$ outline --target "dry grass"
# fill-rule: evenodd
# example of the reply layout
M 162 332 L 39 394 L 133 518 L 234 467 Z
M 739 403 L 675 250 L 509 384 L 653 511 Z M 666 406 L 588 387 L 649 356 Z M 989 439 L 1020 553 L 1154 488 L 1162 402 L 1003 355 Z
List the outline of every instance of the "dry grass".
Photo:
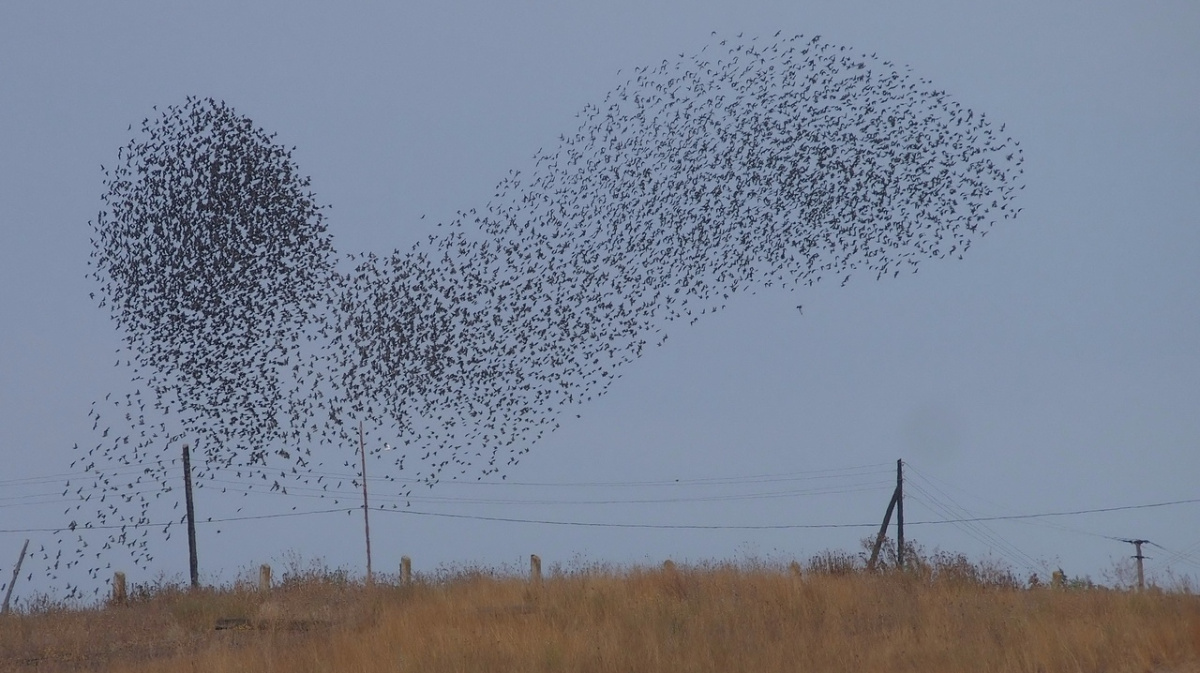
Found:
M 624 569 L 598 568 L 549 575 L 540 587 L 531 587 L 523 578 L 485 570 L 448 573 L 403 588 L 384 584 L 369 587 L 319 573 L 288 584 L 266 597 L 243 587 L 193 593 L 165 587 L 126 606 L 79 610 L 45 609 L 0 620 L 0 665 L 9 670 L 194 671 L 422 671 L 865 671 L 1200 671 L 1200 597 L 1185 593 L 1021 588 L 1010 577 L 952 559 L 911 572 L 872 575 L 817 560 L 812 561 L 801 580 L 787 569 L 763 564 Z M 243 617 L 260 629 L 215 631 L 217 619 Z

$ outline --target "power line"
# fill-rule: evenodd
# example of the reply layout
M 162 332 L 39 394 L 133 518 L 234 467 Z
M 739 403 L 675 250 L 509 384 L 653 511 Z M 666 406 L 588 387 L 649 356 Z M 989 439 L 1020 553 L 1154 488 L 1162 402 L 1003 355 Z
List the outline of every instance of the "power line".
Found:
M 568 521 L 458 514 L 409 510 L 371 508 L 375 511 L 425 516 L 500 522 L 588 527 L 666 529 L 729 530 L 821 529 L 874 527 L 874 523 L 749 525 L 655 524 Z M 81 532 L 95 530 L 154 528 L 179 525 L 178 521 L 85 526 L 50 528 L 0 529 L 0 533 L 59 532 Z M 278 518 L 330 513 L 361 511 L 361 506 L 332 509 L 234 517 L 200 520 L 198 524 Z
M 915 473 L 943 498 L 914 483 L 913 488 L 924 497 L 920 501 L 943 514 L 944 518 L 908 522 L 908 525 L 958 525 L 985 543 L 1004 549 L 1010 558 L 1032 562 L 1030 557 L 989 529 L 971 525 L 997 521 L 1018 521 L 1164 507 L 1200 503 L 1198 498 L 1108 507 L 1033 513 L 986 516 L 955 516 L 956 512 L 967 512 L 927 477 Z M 425 496 L 385 496 L 388 500 L 493 505 L 556 505 L 585 504 L 608 505 L 742 500 L 845 493 L 876 489 L 877 482 L 860 482 L 806 489 L 689 497 L 591 500 L 545 499 L 496 499 Z M 703 530 L 767 530 L 873 528 L 875 523 L 837 523 L 749 525 L 697 524 L 658 524 L 560 520 L 491 516 L 398 509 L 379 507 L 379 511 L 434 517 L 514 523 L 609 528 Z M 491 485 L 577 487 L 681 486 L 710 486 L 868 477 L 879 464 L 802 472 L 691 479 L 618 482 L 495 482 Z M 35 528 L 0 529 L 0 533 L 22 533 L 151 528 L 175 525 L 175 521 Z M 256 520 L 355 511 L 361 507 L 340 507 L 330 509 L 206 519 L 200 524 Z M 293 484 L 294 497 L 318 497 L 337 498 L 342 494 Z M 53 477 L 28 477 L 0 482 L 10 484 L 33 484 Z M 11 496 L 15 499 L 46 497 L 52 493 Z M 210 481 L 248 487 L 253 484 L 215 479 Z M 1183 560 L 1190 556 L 1190 548 L 1173 555 Z M 231 492 L 254 493 L 266 492 L 229 488 Z M 344 475 L 330 475 L 351 479 L 356 478 Z M 1122 538 L 1099 536 L 1115 540 Z M 481 482 L 455 482 L 465 484 Z
M 952 524 L 957 523 L 1016 520 L 1101 513 L 1130 510 L 1156 508 L 1186 504 L 1200 503 L 1200 498 L 1178 500 L 1144 504 L 1088 509 L 1027 514 L 1005 515 L 911 522 L 907 525 Z M 1113 540 L 1121 540 L 1114 537 Z
M 966 496 L 977 500 L 991 508 L 1012 513 L 1017 513 L 1012 508 L 1003 505 L 982 496 L 978 493 L 939 479 L 916 469 L 906 462 L 909 468 L 909 472 L 943 495 L 952 502 L 956 502 L 947 491 L 956 491 Z M 1110 536 L 1051 521 L 1026 520 L 1027 525 L 1043 526 L 1055 529 L 1098 538 L 1111 540 L 1116 539 Z M 975 516 L 974 512 L 960 506 L 961 511 L 967 516 Z
M 1200 568 L 1200 559 L 1192 555 L 1200 550 L 1200 541 L 1198 541 L 1180 550 L 1172 552 L 1168 550 L 1169 555 L 1160 562 L 1164 566 L 1168 566 L 1178 562 L 1182 562 Z
M 432 503 L 540 506 L 654 504 L 751 500 L 842 494 L 879 490 L 880 486 L 885 486 L 889 483 L 872 481 L 803 489 L 710 495 L 682 496 L 654 498 L 562 499 L 537 499 L 487 498 L 452 496 L 376 494 L 372 499 L 392 502 L 417 502 Z M 347 498 L 355 496 L 352 492 L 345 490 L 319 488 L 301 485 L 287 485 L 273 491 L 281 494 L 285 487 L 287 495 L 296 497 Z M 259 485 L 253 482 L 243 482 L 215 479 L 212 483 L 225 484 L 222 489 L 236 493 L 267 493 L 267 490 L 259 491 L 248 488 L 238 488 Z
M 471 481 L 450 479 L 440 483 L 445 486 L 463 486 L 581 488 L 585 487 L 610 488 L 657 486 L 693 486 L 726 485 L 844 478 L 891 474 L 887 462 L 859 466 L 770 474 L 761 474 L 725 477 L 647 480 L 643 481 L 545 482 L 508 480 L 494 481 L 475 480 Z M 416 485 L 426 485 L 425 481 L 418 479 L 409 479 L 382 476 L 367 478 L 372 482 L 389 482 Z M 312 471 L 308 474 L 337 479 L 360 479 L 360 474 L 318 471 Z
M 1078 515 L 1153 508 L 1200 503 L 1200 498 L 1141 504 L 1076 510 L 1006 515 L 951 518 L 906 522 L 906 525 L 934 525 L 1029 519 Z M 767 528 L 820 528 L 873 527 L 873 524 L 791 524 L 772 526 L 666 526 L 670 528 Z M 200 523 L 224 521 L 232 521 L 323 513 L 348 510 L 345 508 L 279 514 L 209 519 Z M 551 521 L 479 517 L 471 515 L 455 515 L 440 513 L 417 512 L 413 510 L 384 510 L 380 511 L 393 511 L 427 515 L 461 518 L 479 518 L 483 520 L 498 520 L 531 523 L 562 523 Z M 21 529 L 0 529 L 0 533 L 35 532 L 51 532 L 67 530 L 67 526 L 55 528 Z M 93 530 L 132 527 L 136 524 L 125 525 L 78 526 L 76 530 Z M 646 525 L 582 523 L 578 525 L 589 525 L 623 527 L 648 527 Z M 140 523 L 137 527 L 148 527 L 169 525 L 165 523 Z M 631 501 L 614 501 L 614 504 L 627 504 Z M 353 510 L 361 507 L 348 508 Z
M 657 529 L 714 530 L 762 530 L 807 529 L 870 528 L 875 527 L 873 523 L 821 524 L 740 525 L 700 524 L 648 524 L 568 521 L 532 519 L 428 512 L 396 509 L 397 510 L 379 510 L 390 513 L 499 522 L 568 526 L 614 528 Z
M 1033 558 L 983 524 L 979 523 L 967 523 L 963 522 L 955 525 L 970 536 L 988 546 L 997 550 L 1010 561 L 1029 570 L 1036 570 L 1038 564 Z M 946 496 L 951 504 L 946 503 L 916 483 L 911 481 L 910 486 L 912 490 L 930 499 L 930 503 L 921 498 L 912 496 L 915 500 L 924 504 L 932 510 L 949 518 L 953 518 L 957 512 L 966 511 Z
M 96 479 L 96 473 L 85 471 L 25 477 L 18 477 L 6 479 L 0 479 L 0 486 L 7 486 L 34 483 L 48 483 L 66 480 L 79 479 Z M 125 474 L 143 474 L 156 471 L 147 466 L 152 466 L 161 470 L 171 467 L 159 461 L 120 463 L 120 467 L 104 474 L 110 476 Z
M 955 524 L 969 535 L 989 546 L 996 549 L 1017 566 L 1024 566 L 1027 570 L 1035 571 L 1039 565 L 1035 559 L 982 522 Z M 936 483 L 918 471 L 910 468 L 910 473 L 917 479 L 913 483 L 913 489 L 937 503 L 941 509 L 938 513 L 947 518 L 957 518 L 975 516 L 975 514 L 959 504 L 956 500 Z M 922 482 L 933 492 L 922 487 L 917 481 Z M 948 506 L 942 499 L 949 502 Z
M 865 465 L 775 474 L 759 474 L 739 476 L 665 480 L 589 482 L 451 481 L 445 481 L 444 485 L 508 487 L 587 488 L 702 487 L 794 482 L 862 479 L 885 472 L 878 469 L 882 464 Z M 746 494 L 665 498 L 569 500 L 523 500 L 459 498 L 452 496 L 382 496 L 396 501 L 459 502 L 466 504 L 522 504 L 526 505 L 589 504 L 643 504 L 732 500 L 849 493 L 869 490 L 875 482 L 861 482 L 809 489 Z M 41 492 L 0 496 L 0 510 L 8 507 L 59 503 L 74 504 L 87 501 L 84 494 L 118 497 L 133 496 L 160 491 L 155 488 L 122 492 L 121 487 L 129 484 L 87 484 L 87 480 L 96 480 L 95 475 L 85 472 L 28 477 L 0 480 L 0 484 L 15 487 L 77 482 L 82 488 L 67 488 L 80 496 L 73 497 L 67 493 Z M 136 467 L 149 464 L 165 470 L 164 465 L 160 462 L 128 463 L 125 468 L 105 474 L 108 479 L 121 480 L 153 473 L 158 470 Z M 200 480 L 197 486 L 202 488 L 207 482 L 246 487 L 251 490 L 227 489 L 234 492 L 257 493 L 253 488 L 258 483 L 210 478 Z M 339 497 L 343 492 L 298 484 L 287 484 L 287 491 L 298 495 L 306 490 L 326 496 Z M 386 477 L 369 478 L 370 482 L 390 482 L 401 485 L 425 485 L 424 481 Z M 357 483 L 361 475 L 330 472 L 312 472 L 317 475 Z
M 164 527 L 177 525 L 181 525 L 180 521 L 168 522 L 145 522 L 121 524 L 79 525 L 73 528 L 66 526 L 51 528 L 0 529 L 0 533 L 14 533 L 47 532 L 55 533 L 72 532 L 76 533 L 95 530 L 132 529 Z M 342 512 L 349 512 L 361 510 L 361 506 L 332 509 L 244 516 L 220 518 L 208 518 L 196 523 L 204 524 L 251 520 L 280 518 Z

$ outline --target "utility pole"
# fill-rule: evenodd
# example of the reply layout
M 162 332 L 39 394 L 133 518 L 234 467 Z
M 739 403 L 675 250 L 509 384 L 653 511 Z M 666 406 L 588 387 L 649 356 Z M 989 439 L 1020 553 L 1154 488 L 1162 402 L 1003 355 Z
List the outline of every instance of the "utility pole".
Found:
M 896 496 L 894 492 L 893 495 L 887 507 L 883 521 L 872 550 L 872 553 L 867 565 L 868 571 L 874 571 L 876 566 L 882 543 L 886 535 L 886 531 L 896 504 Z
M 1148 540 L 1140 539 L 1124 539 L 1121 541 L 1135 545 L 1135 556 L 1132 557 L 1136 560 L 1137 565 L 1138 591 L 1144 591 L 1144 573 L 1143 562 L 1145 558 L 1142 552 L 1142 544 L 1154 544 Z
M 894 510 L 898 513 L 897 523 L 897 563 L 899 568 L 904 568 L 904 556 L 903 551 L 904 543 L 903 520 L 903 493 L 902 460 L 897 460 L 897 486 L 887 507 L 883 521 L 872 550 L 872 553 L 867 565 L 868 571 L 874 571 L 884 538 Z
M 197 550 L 191 470 L 189 445 L 184 443 L 182 449 L 183 469 L 184 473 L 187 527 L 189 550 L 189 565 L 191 585 L 193 589 L 199 588 Z
M 369 528 L 367 478 L 365 456 L 365 443 L 362 420 L 360 423 L 360 451 L 362 463 L 362 479 L 363 501 L 364 524 L 366 547 L 367 562 L 366 581 L 368 585 L 373 584 L 372 563 Z
M 23 545 L 17 562 L 13 572 L 13 576 L 7 588 L 3 602 L 2 607 L 0 607 L 0 614 L 7 614 L 9 610 L 10 599 L 15 585 L 19 577 L 21 567 L 29 542 L 27 538 Z
M 903 495 L 903 473 L 902 468 L 903 464 L 901 459 L 897 459 L 897 482 L 895 493 L 897 520 L 897 565 L 900 570 L 904 570 L 905 566 L 905 547 L 904 524 Z

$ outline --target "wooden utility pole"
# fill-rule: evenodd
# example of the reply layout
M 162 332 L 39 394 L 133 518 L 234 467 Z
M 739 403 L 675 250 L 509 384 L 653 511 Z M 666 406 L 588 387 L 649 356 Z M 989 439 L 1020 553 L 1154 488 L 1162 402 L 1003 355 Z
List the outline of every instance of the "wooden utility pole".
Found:
M 1142 545 L 1147 543 L 1152 544 L 1149 540 L 1139 539 L 1126 539 L 1122 541 L 1135 545 L 1135 555 L 1137 572 L 1138 587 L 1139 592 L 1144 590 L 1144 571 L 1143 562 L 1145 558 L 1142 552 Z
M 365 456 L 365 441 L 362 421 L 360 421 L 360 451 L 362 463 L 362 477 L 363 503 L 364 522 L 367 562 L 366 581 L 369 586 L 373 583 L 372 563 L 369 528 L 367 478 Z
M 7 588 L 3 602 L 2 607 L 0 607 L 0 614 L 7 614 L 9 611 L 10 599 L 15 585 L 18 579 L 22 563 L 30 540 L 26 539 L 23 545 L 17 562 L 13 572 L 13 576 Z
M 868 571 L 874 571 L 876 566 L 883 541 L 886 535 L 886 531 L 891 519 L 892 514 L 897 502 L 895 491 L 887 507 L 883 521 L 872 550 L 872 553 L 867 565 Z
M 197 548 L 195 526 L 194 508 L 189 446 L 186 442 L 182 448 L 183 469 L 184 473 L 187 527 L 189 550 L 189 566 L 191 585 L 193 589 L 199 588 Z
M 872 553 L 867 565 L 868 571 L 874 571 L 878 562 L 878 558 L 894 509 L 897 513 L 897 563 L 899 568 L 904 568 L 903 491 L 902 460 L 897 460 L 897 486 L 887 507 L 883 521 L 872 550 Z
M 900 570 L 905 569 L 905 547 L 904 524 L 903 497 L 903 473 L 902 468 L 903 464 L 901 459 L 897 459 L 897 483 L 895 491 L 895 495 L 897 519 L 897 565 Z

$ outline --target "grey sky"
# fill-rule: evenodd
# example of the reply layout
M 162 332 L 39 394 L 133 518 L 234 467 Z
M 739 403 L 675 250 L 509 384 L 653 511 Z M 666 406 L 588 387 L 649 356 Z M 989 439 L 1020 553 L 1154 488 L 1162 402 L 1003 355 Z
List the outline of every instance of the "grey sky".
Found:
M 337 247 L 349 251 L 405 249 L 455 212 L 485 204 L 498 180 L 577 127 L 576 113 L 628 78 L 632 68 L 699 50 L 711 34 L 810 34 L 906 65 L 965 105 L 986 113 L 1023 143 L 1027 181 L 1019 220 L 999 225 L 962 260 L 928 262 L 917 275 L 748 296 L 692 327 L 677 326 L 667 343 L 628 367 L 609 392 L 536 446 L 507 480 L 540 483 L 620 482 L 624 487 L 439 485 L 428 496 L 538 501 L 542 504 L 414 502 L 412 510 L 525 519 L 654 524 L 775 525 L 877 522 L 889 496 L 890 463 L 904 457 L 914 474 L 905 516 L 911 521 L 946 518 L 931 499 L 956 503 L 981 516 L 1097 508 L 1198 498 L 1200 430 L 1200 239 L 1193 207 L 1200 184 L 1200 11 L 1194 3 L 880 3 L 596 3 L 586 7 L 557 3 L 438 2 L 421 7 L 296 8 L 289 3 L 209 3 L 202 8 L 66 3 L 0 8 L 0 452 L 0 530 L 59 526 L 67 504 L 53 485 L 33 486 L 10 480 L 68 473 L 72 444 L 91 442 L 90 402 L 128 387 L 128 372 L 112 366 L 120 343 L 111 321 L 87 296 L 88 222 L 101 206 L 102 172 L 144 117 L 191 94 L 223 99 L 288 144 L 328 213 Z M 737 558 L 745 554 L 804 557 L 828 547 L 854 551 L 869 529 L 689 530 L 551 526 L 378 513 L 372 519 L 375 566 L 391 570 L 405 552 L 425 571 L 442 562 L 511 563 L 534 551 L 550 562 L 586 558 L 619 562 Z M 1009 559 L 1023 575 L 1042 562 L 1097 576 L 1133 548 L 1102 536 L 1148 538 L 1174 552 L 1200 543 L 1200 504 L 988 525 L 989 533 L 948 525 L 913 526 L 907 533 L 926 545 Z M 361 569 L 361 518 L 357 512 L 201 526 L 201 569 L 215 580 L 290 551 Z M 301 498 L 223 496 L 209 484 L 197 494 L 202 517 L 315 510 L 330 504 Z M 798 473 L 879 464 L 867 478 L 675 486 L 674 480 Z M 186 572 L 186 544 L 178 533 L 162 546 L 155 563 L 167 574 Z M 49 547 L 49 534 L 0 532 L 0 564 L 9 567 L 25 536 Z M 800 490 L 812 487 L 853 493 L 710 501 L 698 497 Z M 687 502 L 569 504 L 578 500 L 674 500 Z M 1200 553 L 1194 548 L 1175 570 L 1195 573 Z

